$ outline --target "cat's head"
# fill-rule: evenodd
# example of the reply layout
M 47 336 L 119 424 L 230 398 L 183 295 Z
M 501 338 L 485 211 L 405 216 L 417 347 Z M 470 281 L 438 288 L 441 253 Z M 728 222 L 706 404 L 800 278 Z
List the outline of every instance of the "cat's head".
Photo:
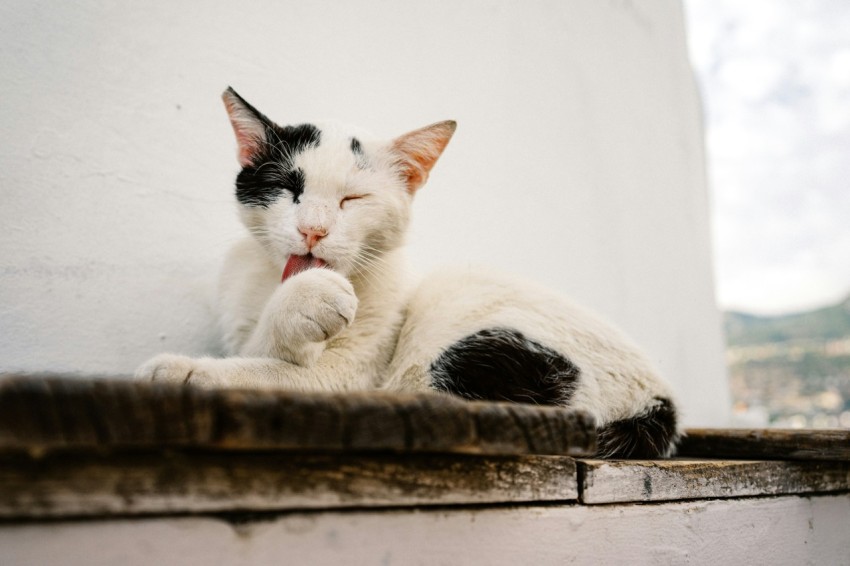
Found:
M 303 124 L 295 126 L 278 126 L 245 101 L 229 87 L 222 95 L 238 143 L 238 159 L 242 169 L 236 180 L 236 194 L 243 222 L 274 259 L 287 268 L 293 263 L 324 264 L 348 277 L 363 271 L 381 255 L 402 245 L 409 218 L 410 205 L 414 194 L 426 181 L 430 171 L 455 131 L 455 121 L 445 121 L 413 131 L 389 141 L 374 140 L 361 133 L 346 131 L 334 126 Z

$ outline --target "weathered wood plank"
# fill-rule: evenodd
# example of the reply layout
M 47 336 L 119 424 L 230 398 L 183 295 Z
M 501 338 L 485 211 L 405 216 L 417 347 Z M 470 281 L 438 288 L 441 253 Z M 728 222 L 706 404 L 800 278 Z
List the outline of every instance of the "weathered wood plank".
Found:
M 579 456 L 593 454 L 595 447 L 595 426 L 590 415 L 559 408 L 484 402 L 469 402 L 439 394 L 394 394 L 378 392 L 342 393 L 304 393 L 268 390 L 228 389 L 208 390 L 164 384 L 137 383 L 123 379 L 93 379 L 27 376 L 6 376 L 0 380 L 0 451 L 26 450 L 34 453 L 59 449 L 143 449 L 167 447 L 230 450 L 324 450 L 456 453 L 503 455 L 538 454 Z
M 799 460 L 837 460 L 850 461 L 850 429 L 812 430 L 764 429 L 688 429 L 676 453 L 683 457 L 704 458 L 725 458 Z
M 40 457 L 7 454 L 0 458 L 0 518 L 11 519 L 149 514 L 248 511 L 253 512 L 317 508 L 540 502 L 576 500 L 578 495 L 574 460 L 568 457 L 548 456 L 489 457 L 458 455 L 410 454 L 406 455 L 331 453 L 222 453 L 172 452 L 115 454 L 55 453 Z
M 634 461 L 609 460 L 579 460 L 580 502 L 588 504 L 671 501 L 680 500 L 837 492 L 850 491 L 850 462 L 799 461 L 795 462 L 770 461 L 678 460 Z

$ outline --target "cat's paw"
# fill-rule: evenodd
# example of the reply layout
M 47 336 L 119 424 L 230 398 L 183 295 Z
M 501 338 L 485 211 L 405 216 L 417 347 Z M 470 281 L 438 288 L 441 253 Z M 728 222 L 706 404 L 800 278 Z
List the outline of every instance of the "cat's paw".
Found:
M 208 368 L 203 360 L 175 354 L 160 354 L 149 360 L 137 369 L 133 379 L 138 381 L 164 383 L 170 383 L 199 386 L 214 386 L 223 384 L 223 380 Z
M 358 301 L 351 283 L 344 277 L 330 269 L 310 269 L 291 278 L 284 284 L 286 297 L 283 315 L 291 339 L 296 341 L 311 342 L 323 342 L 335 336 L 351 325 L 355 317 Z

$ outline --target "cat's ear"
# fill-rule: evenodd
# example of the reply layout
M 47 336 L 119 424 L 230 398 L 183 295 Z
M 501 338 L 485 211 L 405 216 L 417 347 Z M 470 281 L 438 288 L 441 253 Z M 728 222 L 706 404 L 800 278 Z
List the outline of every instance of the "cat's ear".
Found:
M 449 120 L 430 125 L 413 131 L 396 138 L 391 145 L 392 150 L 398 159 L 398 165 L 401 173 L 405 179 L 408 191 L 413 195 L 426 181 L 430 171 L 442 153 L 452 136 L 456 128 L 456 122 Z
M 223 100 L 235 134 L 238 146 L 238 159 L 241 166 L 246 167 L 254 164 L 254 160 L 258 157 L 267 141 L 267 129 L 273 125 L 267 118 L 248 103 L 229 86 L 222 95 Z

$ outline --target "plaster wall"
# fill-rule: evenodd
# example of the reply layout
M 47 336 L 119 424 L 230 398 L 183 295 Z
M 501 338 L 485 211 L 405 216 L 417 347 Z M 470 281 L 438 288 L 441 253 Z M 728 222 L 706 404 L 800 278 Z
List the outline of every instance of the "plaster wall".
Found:
M 672 0 L 644 2 L 583 0 L 390 2 L 385 0 L 226 3 L 188 2 L 108 3 L 92 0 L 69 3 L 13 0 L 0 4 L 0 116 L 4 137 L 0 150 L 0 370 L 126 374 L 160 350 L 202 355 L 218 351 L 211 292 L 224 249 L 242 234 L 231 198 L 236 168 L 234 141 L 218 95 L 229 84 L 271 117 L 284 123 L 328 119 L 354 123 L 388 137 L 442 119 L 457 119 L 458 132 L 418 199 L 410 245 L 412 262 L 424 271 L 446 263 L 481 263 L 524 274 L 559 289 L 616 321 L 646 349 L 683 397 L 688 424 L 721 424 L 729 414 L 719 317 L 714 301 L 700 106 L 687 58 L 681 4 Z
M 198 517 L 53 523 L 0 526 L 0 560 L 21 566 L 60 564 L 68 566 L 182 564 L 353 564 L 505 564 L 624 564 L 637 565 L 684 564 L 713 566 L 719 564 L 809 564 L 850 565 L 850 543 L 846 535 L 846 518 L 850 510 L 850 498 L 845 494 L 833 496 L 701 501 L 646 505 L 557 506 L 504 508 L 295 513 L 252 523 L 229 523 L 219 518 Z

